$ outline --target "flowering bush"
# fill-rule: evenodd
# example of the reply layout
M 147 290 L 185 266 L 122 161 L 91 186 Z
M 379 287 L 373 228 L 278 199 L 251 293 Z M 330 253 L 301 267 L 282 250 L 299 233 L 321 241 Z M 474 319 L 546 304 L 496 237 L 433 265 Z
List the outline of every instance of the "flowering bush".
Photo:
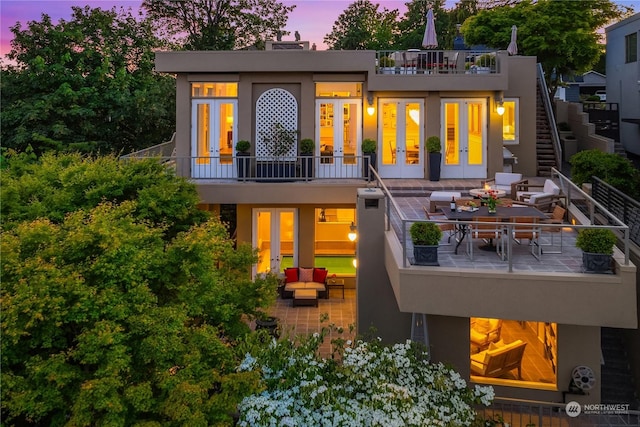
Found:
M 471 425 L 476 417 L 472 404 L 481 403 L 488 406 L 494 397 L 493 388 L 477 386 L 473 389 L 467 388 L 466 383 L 457 372 L 441 363 L 430 363 L 424 346 L 411 341 L 391 346 L 383 346 L 379 339 L 369 342 L 361 340 L 352 341 L 334 340 L 332 358 L 326 359 L 318 356 L 318 349 L 325 335 L 324 331 L 296 342 L 290 340 L 272 341 L 268 347 L 256 347 L 253 355 L 247 353 L 238 371 L 258 371 L 264 383 L 264 391 L 245 398 L 239 406 L 239 426 L 458 426 Z

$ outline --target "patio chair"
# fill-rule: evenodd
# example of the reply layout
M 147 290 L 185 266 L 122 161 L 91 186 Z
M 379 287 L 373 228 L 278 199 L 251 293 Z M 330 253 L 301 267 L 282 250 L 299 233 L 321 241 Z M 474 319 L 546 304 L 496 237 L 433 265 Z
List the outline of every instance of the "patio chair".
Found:
M 540 228 L 538 224 L 539 221 L 537 217 L 521 216 L 513 216 L 515 217 L 510 217 L 509 222 L 524 225 L 514 225 L 512 231 L 512 237 L 515 242 L 521 244 L 523 239 L 529 240 L 529 245 L 531 248 L 531 252 L 534 257 L 539 260 L 541 255 L 541 248 L 539 244 Z
M 470 331 L 470 340 L 471 344 L 477 352 L 487 349 L 491 343 L 497 342 L 500 340 L 503 321 L 502 319 L 483 318 L 474 318 L 471 320 Z
M 522 178 L 522 174 L 516 173 L 497 172 L 494 177 L 481 182 L 483 187 L 487 185 L 493 186 L 495 189 L 504 190 L 507 195 L 516 195 L 516 188 L 518 184 L 526 185 L 528 182 L 528 180 Z
M 438 223 L 439 228 L 444 232 L 448 233 L 447 242 L 450 243 L 451 241 L 451 237 L 456 235 L 457 231 L 454 223 Z M 447 217 L 443 215 L 435 215 L 429 212 L 429 210 L 426 206 L 422 206 L 424 211 L 427 219 L 432 220 L 447 220 Z
M 540 243 L 542 247 L 543 246 L 554 246 L 554 234 L 559 233 L 560 235 L 559 251 L 551 251 L 545 250 L 544 252 L 548 254 L 558 254 L 562 253 L 563 245 L 563 240 L 562 235 L 563 227 L 542 227 L 541 231 L 543 232 L 550 233 L 551 239 L 549 245 Z M 563 224 L 566 213 L 566 209 L 556 204 L 552 213 L 548 215 L 548 219 L 541 221 L 544 224 Z
M 512 203 L 512 207 L 524 206 L 533 207 L 545 213 L 551 213 L 554 208 L 559 205 L 565 203 L 565 197 L 561 195 L 545 194 L 542 193 L 538 194 L 531 195 L 527 201 L 514 200 Z
M 472 218 L 474 223 L 469 225 L 468 238 L 468 252 L 470 259 L 473 259 L 473 246 L 474 240 L 479 239 L 483 241 L 487 241 L 489 245 L 495 245 L 496 254 L 503 260 L 505 259 L 504 247 L 503 230 L 500 217 L 496 216 L 477 216 Z M 497 243 L 493 243 L 495 239 Z
M 554 200 L 562 197 L 560 194 L 560 189 L 557 184 L 550 179 L 546 179 L 543 185 L 538 184 L 518 183 L 515 190 L 516 200 L 518 201 L 527 203 L 533 205 L 538 204 L 542 204 L 544 200 Z M 547 211 L 551 211 L 551 205 Z

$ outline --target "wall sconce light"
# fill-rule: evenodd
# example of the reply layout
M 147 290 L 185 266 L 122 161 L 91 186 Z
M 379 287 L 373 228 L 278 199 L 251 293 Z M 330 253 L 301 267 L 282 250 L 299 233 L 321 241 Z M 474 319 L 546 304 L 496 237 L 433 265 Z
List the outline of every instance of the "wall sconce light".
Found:
M 367 97 L 367 101 L 368 105 L 367 110 L 368 115 L 372 116 L 375 112 L 375 108 L 373 104 L 373 96 L 371 92 L 368 92 Z
M 505 110 L 503 99 L 503 94 L 500 90 L 500 92 L 496 92 L 495 98 L 496 106 L 496 112 L 501 116 L 504 114 Z
M 357 239 L 357 234 L 356 229 L 357 231 L 355 224 L 354 226 L 354 222 L 351 222 L 350 228 L 350 232 L 348 234 L 348 239 L 353 242 Z

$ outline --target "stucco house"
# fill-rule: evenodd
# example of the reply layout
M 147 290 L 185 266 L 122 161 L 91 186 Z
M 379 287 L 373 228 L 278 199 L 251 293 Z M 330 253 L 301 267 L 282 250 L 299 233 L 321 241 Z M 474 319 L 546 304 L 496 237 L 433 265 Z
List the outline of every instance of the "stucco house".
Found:
M 596 378 L 600 373 L 600 326 L 636 328 L 635 266 L 618 260 L 616 274 L 601 276 L 540 270 L 485 269 L 466 260 L 457 266 L 421 267 L 406 264 L 403 238 L 389 226 L 389 199 L 379 186 L 374 184 L 361 147 L 363 139 L 373 139 L 377 145 L 376 168 L 381 181 L 388 184 L 402 180 L 415 180 L 417 186 L 429 181 L 426 138 L 437 135 L 442 142 L 441 180 L 480 181 L 504 170 L 503 146 L 519 158 L 512 171 L 534 177 L 537 171 L 536 148 L 537 67 L 535 57 L 511 56 L 501 51 L 314 51 L 301 41 L 293 48 L 258 51 L 157 52 L 156 70 L 177 75 L 177 120 L 170 161 L 180 173 L 196 182 L 203 209 L 219 212 L 225 207 L 233 206 L 238 241 L 250 242 L 262 252 L 253 274 L 281 270 L 288 266 L 323 266 L 332 261 L 332 270 L 357 292 L 357 330 L 364 333 L 373 325 L 386 341 L 403 341 L 411 336 L 418 318 L 427 326 L 432 359 L 453 364 L 469 381 L 493 384 L 502 396 L 562 402 L 569 391 L 572 370 L 577 366 L 590 366 Z M 525 353 L 539 346 L 544 374 L 527 367 L 520 375 L 490 376 L 475 368 L 472 359 L 500 344 L 509 345 L 518 340 L 527 341 Z M 600 395 L 598 383 L 589 393 L 571 399 L 599 402 Z M 493 335 L 490 342 L 477 344 L 470 338 L 474 331 Z M 250 141 L 249 154 L 239 156 L 234 147 L 239 140 Z M 300 154 L 300 140 L 313 139 L 314 153 Z M 354 223 L 359 231 L 357 244 L 346 238 Z M 505 319 L 496 340 L 494 319 Z M 357 257 L 357 268 L 350 261 Z

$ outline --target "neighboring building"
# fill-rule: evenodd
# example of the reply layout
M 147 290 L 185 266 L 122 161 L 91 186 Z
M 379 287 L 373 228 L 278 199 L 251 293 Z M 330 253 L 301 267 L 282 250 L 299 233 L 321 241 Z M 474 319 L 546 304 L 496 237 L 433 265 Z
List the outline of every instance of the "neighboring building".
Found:
M 556 91 L 555 98 L 570 102 L 582 102 L 583 99 L 600 93 L 599 91 L 605 91 L 607 78 L 605 75 L 592 70 L 582 75 L 571 76 L 563 75 L 561 77 L 561 85 Z
M 607 48 L 606 66 L 607 78 L 607 103 L 618 103 L 620 122 L 620 140 L 625 150 L 639 156 L 640 154 L 640 46 L 637 42 L 640 37 L 640 12 L 626 19 L 606 28 Z
M 440 136 L 443 147 L 441 178 L 483 179 L 503 170 L 503 145 L 520 160 L 512 169 L 526 176 L 536 176 L 536 58 L 508 55 L 504 52 L 442 51 L 375 52 L 371 51 L 312 51 L 305 48 L 256 51 L 158 52 L 156 70 L 177 75 L 177 116 L 174 160 L 179 174 L 194 179 L 204 208 L 219 212 L 224 204 L 236 206 L 237 239 L 260 249 L 262 258 L 253 272 L 280 271 L 286 266 L 328 266 L 357 291 L 358 331 L 365 333 L 372 324 L 386 341 L 403 341 L 411 336 L 412 313 L 427 313 L 432 359 L 450 362 L 469 380 L 496 385 L 499 395 L 562 402 L 574 366 L 588 365 L 600 374 L 600 326 L 636 328 L 635 266 L 623 266 L 615 275 L 555 274 L 547 272 L 512 272 L 457 268 L 404 266 L 402 250 L 393 231 L 385 231 L 385 206 L 382 191 L 368 187 L 361 142 L 368 137 L 377 141 L 377 169 L 383 180 L 406 179 L 422 180 L 429 176 L 425 143 L 429 136 Z M 483 323 L 475 317 L 509 319 L 531 330 L 545 349 L 545 374 L 524 372 L 532 380 L 487 378 L 470 374 L 470 353 L 479 350 L 470 346 L 470 323 Z M 354 221 L 358 228 L 358 275 L 350 264 L 357 246 L 346 237 Z M 313 157 L 300 156 L 297 143 L 305 137 L 316 141 Z M 238 140 L 250 140 L 252 149 L 247 157 L 238 156 L 233 148 Z M 584 399 L 599 403 L 599 385 Z

